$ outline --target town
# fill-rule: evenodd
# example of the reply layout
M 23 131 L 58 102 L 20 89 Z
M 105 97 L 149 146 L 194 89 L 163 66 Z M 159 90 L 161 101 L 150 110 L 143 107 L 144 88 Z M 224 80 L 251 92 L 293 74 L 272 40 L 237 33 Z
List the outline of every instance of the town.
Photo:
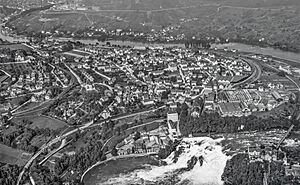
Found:
M 300 69 L 299 60 L 288 59 L 266 54 L 231 48 L 229 37 L 182 33 L 185 26 L 199 20 L 198 16 L 188 16 L 158 29 L 147 29 L 156 26 L 150 21 L 156 13 L 189 9 L 188 5 L 166 8 L 163 3 L 158 9 L 143 10 L 139 0 L 130 2 L 133 9 L 119 9 L 120 12 L 144 12 L 149 22 L 138 22 L 142 29 L 124 28 L 123 23 L 129 24 L 121 13 L 116 15 L 102 8 L 124 5 L 110 1 L 95 7 L 80 1 L 44 1 L 22 2 L 6 2 L 7 13 L 10 9 L 16 10 L 3 18 L 0 27 L 0 150 L 0 184 L 9 185 L 34 184 L 62 184 L 66 185 L 89 184 L 118 184 L 120 180 L 127 184 L 162 184 L 169 180 L 173 184 L 186 183 L 197 184 L 195 174 L 208 177 L 207 183 L 218 184 L 290 184 L 300 184 L 300 160 L 299 156 L 300 136 Z M 91 24 L 87 29 L 74 31 L 49 29 L 45 24 L 56 20 L 53 15 L 78 14 L 83 16 L 76 21 L 83 23 L 82 19 L 87 19 Z M 24 15 L 45 23 L 42 31 L 30 34 L 19 30 L 15 27 Z M 92 15 L 98 12 L 105 19 L 118 22 L 113 28 L 99 26 Z M 219 5 L 209 4 L 207 10 Z M 224 47 L 218 47 L 219 43 L 226 43 Z M 162 176 L 152 173 L 157 170 Z
M 2 103 L 2 133 L 15 132 L 16 125 L 21 123 L 34 124 L 38 129 L 57 128 L 49 134 L 43 133 L 34 133 L 29 139 L 26 135 L 27 131 L 17 138 L 21 142 L 26 138 L 32 141 L 21 148 L 29 154 L 41 148 L 42 140 L 53 137 L 55 133 L 77 127 L 74 131 L 95 128 L 99 128 L 103 142 L 109 138 L 106 146 L 108 151 L 104 155 L 106 159 L 119 156 L 162 154 L 162 151 L 166 152 L 170 142 L 182 137 L 181 129 L 182 107 L 186 105 L 192 117 L 198 117 L 204 114 L 218 113 L 222 117 L 247 117 L 251 115 L 267 117 L 277 111 L 281 111 L 282 116 L 291 118 L 294 114 L 285 107 L 292 99 L 296 99 L 298 88 L 298 81 L 293 80 L 298 74 L 297 69 L 282 63 L 278 63 L 275 59 L 258 55 L 236 55 L 236 51 L 198 50 L 183 47 L 141 46 L 128 47 L 112 45 L 109 42 L 103 45 L 78 45 L 72 44 L 73 49 L 54 55 L 41 51 L 43 46 L 35 45 L 34 49 L 30 49 L 25 45 L 26 50 L 2 50 L 1 63 L 2 74 L 1 88 L 6 91 L 1 91 Z M 63 141 L 59 148 L 47 154 L 43 149 L 39 157 L 46 156 L 42 163 L 54 171 L 63 154 L 74 155 L 77 149 L 67 144 L 76 140 L 70 140 L 68 131 L 58 139 Z M 41 121 L 25 118 L 33 114 L 40 115 L 35 119 L 58 120 L 48 126 L 42 125 Z M 71 169 L 65 169 L 64 176 L 71 176 L 76 172 Z M 55 41 L 58 47 L 64 45 L 65 41 Z M 17 141 L 10 141 L 9 145 L 19 145 Z M 246 125 L 241 125 L 238 129 L 243 130 Z M 269 76 L 278 76 L 275 81 Z

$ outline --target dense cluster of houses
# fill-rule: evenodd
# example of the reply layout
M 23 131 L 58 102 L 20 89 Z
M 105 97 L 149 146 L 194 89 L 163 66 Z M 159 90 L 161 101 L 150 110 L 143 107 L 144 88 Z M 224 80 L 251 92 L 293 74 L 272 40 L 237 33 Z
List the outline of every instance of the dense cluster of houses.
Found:
M 134 109 L 133 105 L 142 105 L 134 108 L 141 108 L 141 106 L 152 106 L 159 102 L 170 104 L 177 102 L 181 99 L 184 101 L 198 96 L 199 94 L 205 96 L 205 110 L 218 110 L 224 116 L 236 116 L 249 115 L 253 111 L 260 111 L 273 108 L 279 105 L 282 101 L 280 93 L 274 92 L 270 97 L 265 91 L 257 90 L 226 90 L 231 83 L 237 82 L 250 75 L 252 70 L 249 64 L 239 59 L 219 57 L 212 53 L 201 51 L 196 52 L 189 49 L 177 48 L 167 48 L 152 46 L 147 47 L 137 46 L 132 48 L 124 47 L 115 47 L 97 45 L 83 47 L 81 52 L 87 52 L 91 54 L 85 57 L 77 58 L 71 67 L 81 73 L 84 81 L 89 84 L 93 84 L 95 80 L 101 78 L 93 72 L 101 73 L 102 76 L 106 76 L 109 80 L 103 78 L 103 82 L 113 86 L 116 98 L 120 111 L 124 112 L 124 109 L 131 107 Z M 221 90 L 221 93 L 214 93 Z
M 289 100 L 289 95 L 284 92 L 280 93 L 277 91 L 260 91 L 257 89 L 240 89 L 238 90 L 227 90 L 222 92 L 215 95 L 212 93 L 208 98 L 209 103 L 208 108 L 215 108 L 219 111 L 222 116 L 245 116 L 249 115 L 253 112 L 262 111 L 266 111 L 271 110 L 285 102 Z
M 148 132 L 142 131 L 144 132 L 140 132 L 140 137 L 136 139 L 136 134 L 131 135 L 126 138 L 116 146 L 117 151 L 118 155 L 123 155 L 144 154 L 157 154 L 161 148 L 165 148 L 170 140 L 167 129 L 165 127 L 161 126 L 159 128 Z
M 130 73 L 137 77 L 136 81 L 140 81 L 147 85 L 146 93 L 151 96 L 142 97 L 144 104 L 151 104 L 160 99 L 162 92 L 168 92 L 170 101 L 176 96 L 182 96 L 191 97 L 201 93 L 204 89 L 212 91 L 214 88 L 218 88 L 218 84 L 225 87 L 227 82 L 237 81 L 250 73 L 252 68 L 246 63 L 236 59 L 224 59 L 207 52 L 196 53 L 190 50 L 181 48 L 173 48 L 169 49 L 160 47 L 151 47 L 147 48 L 143 47 L 125 48 L 115 48 L 96 46 L 88 46 L 84 50 L 98 55 L 97 61 L 91 64 L 98 70 L 104 73 L 110 73 L 122 71 L 127 74 Z M 86 64 L 82 64 L 87 68 Z
M 285 169 L 285 175 L 287 176 L 291 175 L 295 177 L 299 177 L 300 175 L 300 165 L 299 163 L 291 164 L 288 160 L 286 152 L 283 152 L 283 151 L 279 149 L 279 150 L 273 148 L 267 147 L 259 148 L 255 146 L 251 147 L 248 147 L 248 148 L 247 152 L 250 158 L 250 160 L 255 161 L 259 160 L 260 161 L 264 160 L 267 161 L 272 161 L 283 162 Z M 281 157 L 280 155 L 281 153 Z

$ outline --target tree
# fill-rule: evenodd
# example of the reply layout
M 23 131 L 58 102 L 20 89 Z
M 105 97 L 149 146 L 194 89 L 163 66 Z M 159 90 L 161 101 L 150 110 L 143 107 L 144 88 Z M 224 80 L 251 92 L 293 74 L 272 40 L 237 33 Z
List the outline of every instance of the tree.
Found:
M 143 130 L 146 134 L 147 132 L 148 131 L 146 126 L 147 125 L 143 126 Z
M 285 77 L 286 73 L 283 71 L 279 71 L 278 74 L 278 76 Z
M 118 152 L 116 148 L 114 147 L 111 152 L 112 155 L 114 156 L 118 156 L 118 153 L 116 152 Z
M 141 133 L 137 131 L 135 134 L 133 139 L 136 141 L 136 140 L 140 139 L 141 135 Z

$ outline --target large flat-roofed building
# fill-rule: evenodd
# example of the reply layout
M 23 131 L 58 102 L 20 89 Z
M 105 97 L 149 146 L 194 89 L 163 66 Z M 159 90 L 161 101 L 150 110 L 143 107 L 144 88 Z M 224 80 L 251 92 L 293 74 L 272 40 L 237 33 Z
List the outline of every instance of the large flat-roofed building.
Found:
M 177 112 L 175 111 L 170 111 L 167 115 L 167 119 L 168 121 L 177 122 L 179 121 L 179 117 Z
M 247 102 L 252 102 L 253 100 L 252 96 L 251 95 L 247 89 L 243 89 L 241 90 L 229 91 L 225 91 L 224 93 L 225 99 L 229 102 L 242 102 L 240 101 Z
M 219 103 L 219 110 L 221 115 L 225 117 L 226 116 L 242 116 L 244 115 L 243 110 L 240 103 L 238 102 L 226 102 L 224 103 Z

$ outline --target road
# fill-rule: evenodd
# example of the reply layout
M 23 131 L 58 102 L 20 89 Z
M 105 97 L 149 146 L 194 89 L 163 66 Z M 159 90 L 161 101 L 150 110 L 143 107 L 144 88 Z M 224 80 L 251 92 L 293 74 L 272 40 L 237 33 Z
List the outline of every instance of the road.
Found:
M 134 116 L 141 114 L 142 114 L 155 111 L 165 107 L 166 106 L 163 106 L 153 109 L 140 112 L 134 113 L 127 115 L 126 115 L 119 117 L 111 119 L 111 120 L 116 121 L 117 120 L 126 118 Z
M 253 58 L 246 55 L 240 55 L 239 58 L 248 63 L 253 71 L 251 75 L 242 81 L 234 84 L 231 84 L 231 87 L 237 87 L 246 84 L 250 84 L 256 81 L 260 78 L 262 74 L 262 70 L 258 63 L 258 60 Z M 214 50 L 210 51 L 217 55 L 219 55 L 223 57 L 232 57 L 232 54 L 228 53 L 224 51 L 212 51 Z
M 18 116 L 18 117 L 30 114 L 34 114 L 39 112 L 43 110 L 48 108 L 55 100 L 58 100 L 63 97 L 66 93 L 70 91 L 70 90 L 74 84 L 73 83 L 75 82 L 72 82 L 68 87 L 64 89 L 64 90 L 60 95 L 55 98 L 51 100 L 46 101 L 37 106 L 31 108 L 23 111 L 14 113 L 13 116 Z
M 1 69 L 0 70 L 1 71 L 4 73 L 6 74 L 4 75 L 8 75 L 6 76 L 11 77 L 11 75 L 5 71 Z
M 49 64 L 52 68 L 51 72 L 59 83 L 61 83 L 61 84 L 63 87 L 64 88 L 68 87 L 65 85 L 64 84 L 56 74 L 54 73 L 55 67 L 49 63 Z
M 300 91 L 300 87 L 299 87 L 298 83 L 297 83 L 288 75 L 286 75 L 286 79 L 287 78 L 293 83 L 296 85 L 298 91 Z
M 53 155 L 66 146 L 69 142 L 67 144 L 66 139 L 63 139 L 61 145 L 59 147 L 52 151 L 40 162 L 37 164 L 42 165 L 44 163 Z
M 183 74 L 182 67 L 180 65 L 179 69 L 180 75 L 184 83 L 185 83 L 186 80 L 185 79 L 184 72 Z
M 48 100 L 41 103 L 41 104 L 31 108 L 21 111 L 17 112 L 13 112 L 12 115 L 15 116 L 20 116 L 25 115 L 30 113 L 34 113 L 38 111 L 44 110 L 44 109 L 48 108 L 48 106 L 52 103 L 50 102 L 54 100 Z M 50 103 L 49 105 L 47 104 Z
M 235 6 L 231 6 L 221 5 L 223 6 L 219 6 L 217 10 L 218 13 L 221 9 L 226 8 L 238 9 L 245 10 L 258 10 L 273 11 L 284 11 L 293 13 L 296 11 L 294 10 L 287 10 L 280 8 L 265 8 L 257 7 L 259 8 L 251 7 L 245 7 Z
M 130 127 L 126 130 L 129 130 L 137 128 L 148 125 L 153 123 L 165 121 L 168 119 L 164 118 L 162 119 L 154 120 L 149 122 L 143 123 L 143 124 L 131 127 Z
M 133 9 L 135 10 L 129 9 L 120 9 L 100 10 L 94 10 L 96 11 L 88 10 L 84 10 L 66 11 L 45 11 L 44 14 L 68 14 L 72 13 L 89 14 L 95 14 L 103 12 L 110 12 L 108 13 L 115 12 L 138 12 L 140 13 L 155 12 L 172 11 L 177 10 L 188 9 L 192 8 L 196 8 L 198 6 L 183 6 L 185 7 L 167 8 L 158 9 L 148 10 L 141 10 Z M 200 5 L 203 6 L 217 6 L 215 5 L 207 4 L 205 5 Z
M 241 58 L 243 60 L 248 63 L 251 67 L 253 71 L 251 75 L 249 77 L 242 81 L 234 84 L 233 83 L 232 87 L 236 87 L 240 86 L 244 84 L 250 84 L 256 81 L 261 77 L 262 71 L 260 67 L 254 59 L 249 59 L 249 58 L 245 56 Z
M 64 64 L 76 79 L 81 86 L 83 85 L 83 83 L 79 76 L 66 64 L 64 62 Z
M 99 72 L 94 69 L 92 69 L 94 72 L 100 76 L 105 78 L 110 81 L 111 79 L 111 78 Z
M 12 62 L 0 63 L 0 65 L 5 65 L 18 64 L 26 64 L 30 62 L 26 61 L 23 61 L 21 62 Z
M 21 116 L 29 114 L 34 114 L 43 110 L 49 107 L 54 101 L 63 97 L 65 93 L 67 93 L 71 88 L 74 84 L 75 82 L 76 76 L 73 75 L 71 71 L 71 73 L 66 70 L 64 71 L 67 71 L 72 76 L 72 80 L 70 80 L 70 83 L 64 90 L 61 94 L 52 100 L 48 100 L 43 102 L 39 105 L 36 106 L 29 109 L 23 110 L 25 111 L 15 112 L 14 110 L 13 115 L 14 116 Z M 50 66 L 55 67 L 50 64 L 49 64 Z M 49 102 L 49 106 L 48 104 Z
M 17 184 L 18 185 L 19 185 L 24 173 L 31 165 L 34 160 L 49 147 L 54 144 L 71 135 L 78 131 L 83 130 L 93 124 L 93 122 L 88 122 L 83 126 L 79 128 L 73 130 L 65 134 L 55 138 L 49 142 L 41 146 L 39 150 L 34 156 L 32 156 L 23 168 L 21 172 L 18 177 Z
M 99 85 L 107 87 L 108 89 L 112 91 L 114 89 L 112 87 L 106 84 L 102 83 L 94 83 L 95 85 Z
M 94 121 L 87 122 L 86 124 L 78 128 L 72 130 L 63 135 L 59 136 L 55 138 L 49 142 L 41 146 L 39 150 L 36 154 L 32 156 L 23 168 L 18 178 L 17 185 L 19 185 L 22 178 L 26 170 L 29 169 L 29 168 L 34 160 L 45 150 L 52 145 L 58 142 L 79 131 L 82 131 L 86 129 L 91 127 L 92 125 L 94 126 L 98 126 L 103 124 L 107 120 L 104 120 L 99 123 L 94 125 Z M 136 115 L 145 113 L 150 111 L 154 111 L 164 107 L 165 106 L 163 106 L 156 109 L 149 110 L 131 114 L 123 116 L 117 117 L 111 120 L 117 120 Z
M 132 72 L 132 71 L 128 69 L 128 66 L 126 66 L 124 67 L 128 70 L 122 70 L 124 69 L 117 64 L 113 62 L 110 62 L 117 67 L 126 74 L 129 78 L 130 80 L 130 78 L 135 80 L 137 82 L 141 83 L 142 85 L 146 85 L 148 84 L 144 82 L 135 77 L 135 76 Z M 129 72 L 130 76 L 127 75 Z

